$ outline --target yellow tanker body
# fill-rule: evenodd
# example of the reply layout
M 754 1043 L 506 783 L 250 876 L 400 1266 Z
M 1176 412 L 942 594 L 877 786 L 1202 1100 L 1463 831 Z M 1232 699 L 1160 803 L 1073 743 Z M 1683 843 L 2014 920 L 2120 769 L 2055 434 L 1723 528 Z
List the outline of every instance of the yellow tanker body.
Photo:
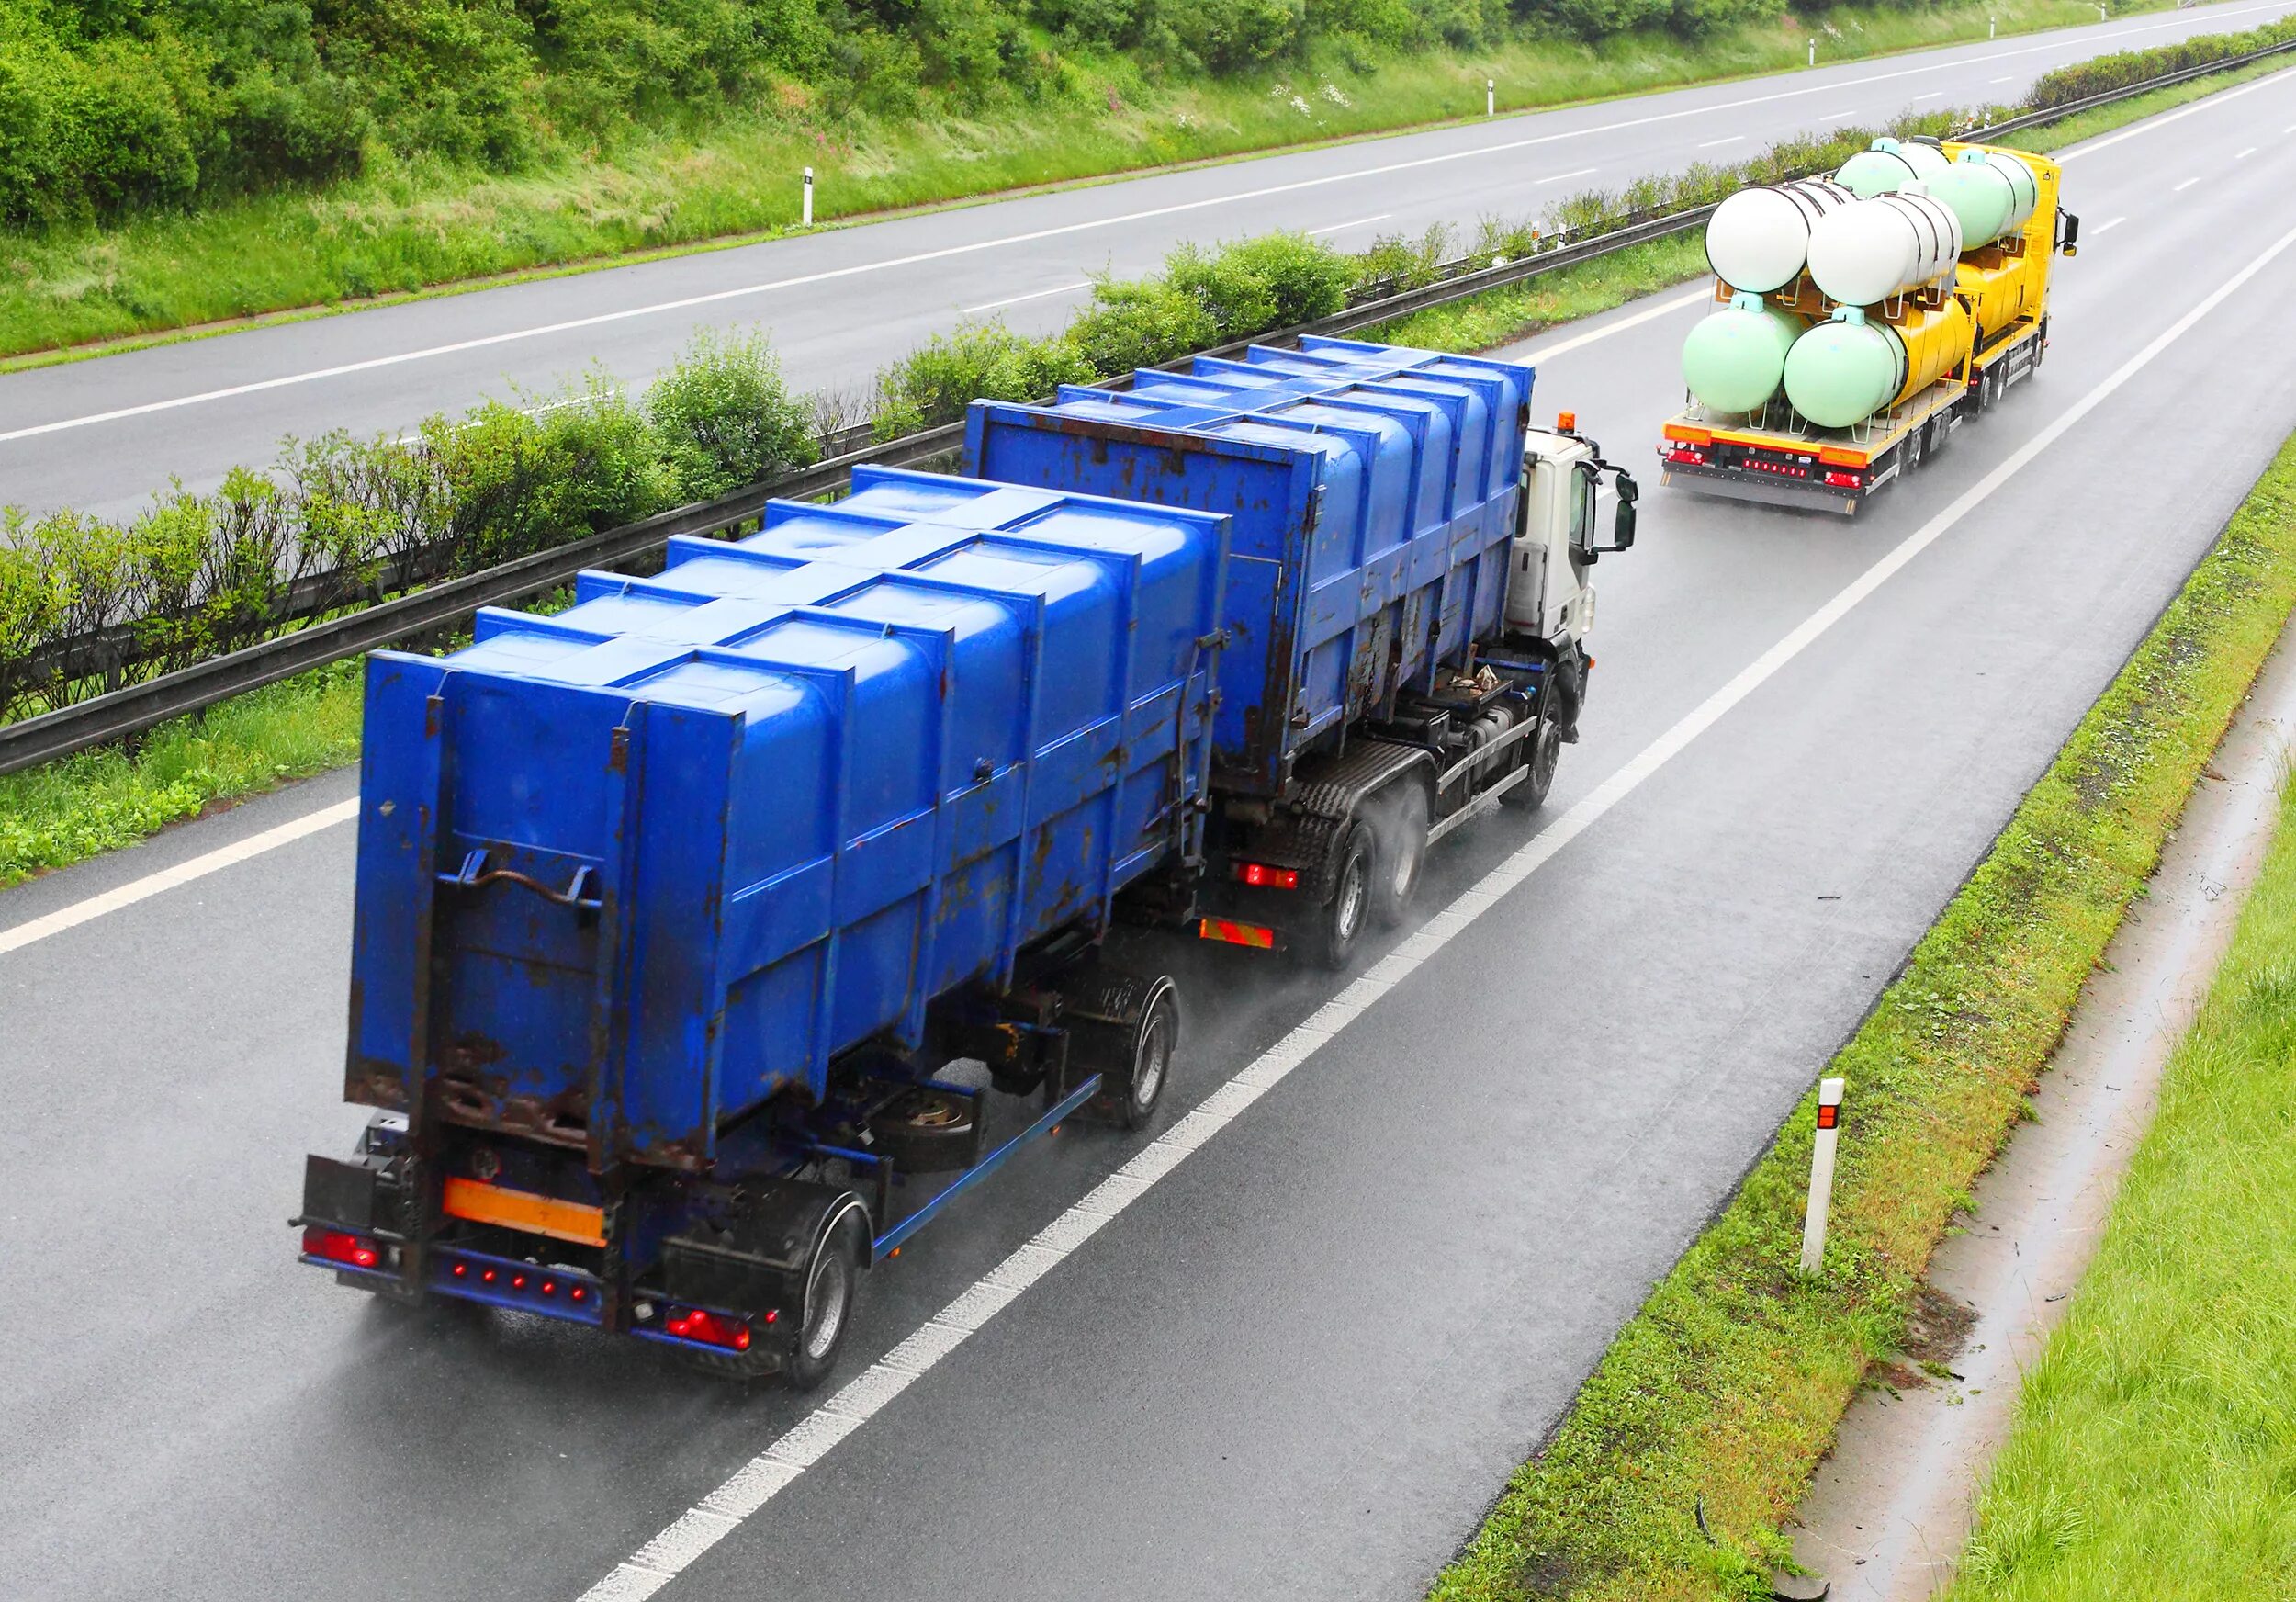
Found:
M 1761 296 L 1767 304 L 1811 321 L 1788 354 L 1782 395 L 1757 413 L 1725 415 L 1694 402 L 1663 426 L 1660 480 L 1728 498 L 1853 513 L 1869 494 L 1944 448 L 1952 433 L 1991 408 L 2008 387 L 2036 373 L 2047 345 L 2052 256 L 2076 254 L 2079 221 L 2058 204 L 2062 168 L 2041 155 L 1964 141 L 1926 141 L 1934 149 L 1919 187 L 1953 214 L 1964 244 L 1950 274 L 1869 306 L 1846 308 L 1823 296 L 1806 271 Z M 1717 284 L 1717 299 L 1730 300 L 1730 287 Z

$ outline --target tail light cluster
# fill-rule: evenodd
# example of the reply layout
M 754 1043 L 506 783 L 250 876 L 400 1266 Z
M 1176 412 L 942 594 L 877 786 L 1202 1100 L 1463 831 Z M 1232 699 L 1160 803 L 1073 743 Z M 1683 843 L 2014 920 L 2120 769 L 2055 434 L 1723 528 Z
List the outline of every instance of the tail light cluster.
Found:
M 451 1283 L 474 1287 L 487 1292 L 527 1294 L 553 1301 L 561 1299 L 575 1306 L 590 1303 L 592 1292 L 586 1283 L 560 1274 L 532 1268 L 456 1259 L 450 1262 L 445 1275 Z
M 1300 875 L 1297 870 L 1256 863 L 1238 861 L 1232 866 L 1233 878 L 1248 886 L 1285 889 L 1298 888 Z
M 735 1351 L 747 1351 L 752 1343 L 752 1333 L 748 1321 L 698 1308 L 672 1308 L 661 1326 L 667 1335 Z M 771 1324 L 776 1315 L 769 1311 L 764 1320 Z
M 303 1235 L 303 1251 L 306 1256 L 351 1268 L 372 1270 L 381 1267 L 384 1248 L 373 1240 L 356 1234 L 314 1225 L 306 1228 Z
M 1862 476 L 1854 471 L 1829 470 L 1825 475 L 1824 482 L 1830 487 L 1854 489 L 1861 487 Z
M 1678 446 L 1665 452 L 1665 462 L 1675 465 L 1706 465 L 1707 457 L 1704 451 L 1691 446 Z

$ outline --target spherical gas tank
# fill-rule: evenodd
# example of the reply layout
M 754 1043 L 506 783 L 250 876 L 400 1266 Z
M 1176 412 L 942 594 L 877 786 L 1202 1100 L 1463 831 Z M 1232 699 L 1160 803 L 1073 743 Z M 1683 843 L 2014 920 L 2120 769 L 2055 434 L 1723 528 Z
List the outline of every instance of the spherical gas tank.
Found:
M 1811 423 L 1827 427 L 1848 427 L 1890 404 L 1905 385 L 1907 369 L 1905 347 L 1893 330 L 1879 322 L 1869 321 L 1860 308 L 1844 306 L 1800 335 L 1788 354 L 1782 371 L 1785 391 L 1794 408 Z
M 1818 219 L 1849 204 L 1854 198 L 1848 191 L 1824 179 L 1814 179 L 1739 190 L 1722 201 L 1709 219 L 1705 237 L 1706 256 L 1716 276 L 1735 289 L 1766 293 L 1794 281 L 1805 265 L 1810 231 Z
M 1935 141 L 1924 138 L 1913 138 L 1898 145 L 1896 153 L 1912 167 L 1919 181 L 1926 184 L 1952 165 L 1952 161 Z
M 1899 190 L 1904 185 L 1918 181 L 1923 175 L 1899 141 L 1884 138 L 1875 140 L 1870 148 L 1851 157 L 1835 175 L 1835 181 L 1863 199 Z
M 1812 280 L 1828 298 L 1846 305 L 1868 306 L 1930 283 L 1950 272 L 1962 251 L 1961 227 L 1953 212 L 1917 187 L 1856 202 L 1828 215 L 1812 230 L 1807 266 Z
M 2015 198 L 2009 176 L 1979 156 L 1973 160 L 1966 155 L 1926 185 L 1932 197 L 1953 211 L 1963 231 L 1964 249 L 1976 249 L 2008 232 Z
M 1987 150 L 1983 152 L 1984 160 L 2009 179 L 2015 199 L 2007 227 L 2008 231 L 2021 230 L 2038 206 L 2038 182 L 2030 165 L 2011 152 L 1997 150 Z M 1964 152 L 1964 159 L 1975 152 Z
M 1766 304 L 1758 294 L 1739 293 L 1728 306 L 1711 313 L 1692 328 L 1683 349 L 1683 370 L 1687 388 L 1702 405 L 1715 412 L 1739 413 L 1755 411 L 1776 394 L 1787 354 L 1804 327 L 1800 319 Z

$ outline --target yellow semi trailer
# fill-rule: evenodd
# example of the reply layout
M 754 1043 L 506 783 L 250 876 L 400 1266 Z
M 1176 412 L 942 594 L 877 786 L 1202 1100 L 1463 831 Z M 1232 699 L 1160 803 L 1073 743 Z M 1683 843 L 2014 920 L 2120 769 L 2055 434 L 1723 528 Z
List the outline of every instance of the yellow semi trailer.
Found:
M 2080 222 L 2059 206 L 2060 166 L 2030 152 L 2009 152 L 2033 174 L 2039 199 L 2020 231 L 1963 254 L 1951 280 L 1859 310 L 1863 317 L 1891 326 L 1908 355 L 1903 388 L 1890 405 L 1847 427 L 1822 427 L 1795 412 L 1782 392 L 1752 413 L 1718 412 L 1693 401 L 1662 427 L 1660 483 L 1733 499 L 1853 514 L 1869 496 L 1934 455 L 1955 429 L 1992 407 L 2009 385 L 2032 375 L 2042 364 L 2049 334 L 2048 290 L 2053 254 L 2076 254 Z M 1761 298 L 1768 305 L 1815 325 L 1838 311 L 1806 273 Z M 1940 147 L 1949 159 L 1995 147 L 1945 141 Z M 1717 278 L 1715 299 L 1728 305 L 1740 292 Z

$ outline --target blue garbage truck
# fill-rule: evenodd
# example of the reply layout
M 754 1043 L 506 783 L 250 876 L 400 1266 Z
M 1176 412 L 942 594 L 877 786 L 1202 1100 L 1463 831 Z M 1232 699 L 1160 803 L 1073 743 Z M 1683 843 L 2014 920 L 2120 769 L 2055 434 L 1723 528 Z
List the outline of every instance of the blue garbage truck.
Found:
M 469 646 L 442 657 L 378 651 L 367 661 L 345 1099 L 373 1111 L 352 1154 L 306 1159 L 300 1256 L 350 1285 L 403 1303 L 448 1297 L 633 1335 L 726 1378 L 818 1383 L 848 1337 L 861 1275 L 1032 1140 L 1070 1120 L 1138 1130 L 1153 1119 L 1174 1072 L 1183 1001 L 1173 977 L 1111 961 L 1104 937 L 1127 921 L 1344 968 L 1370 926 L 1401 919 L 1432 841 L 1497 802 L 1542 802 L 1587 695 L 1593 562 L 1632 543 L 1635 486 L 1571 425 L 1532 429 L 1527 367 L 1317 338 L 1027 405 L 975 402 L 968 416 L 964 477 L 864 468 L 838 503 L 773 502 L 746 538 L 672 540 L 656 574 L 585 573 L 561 613 L 481 612 Z

